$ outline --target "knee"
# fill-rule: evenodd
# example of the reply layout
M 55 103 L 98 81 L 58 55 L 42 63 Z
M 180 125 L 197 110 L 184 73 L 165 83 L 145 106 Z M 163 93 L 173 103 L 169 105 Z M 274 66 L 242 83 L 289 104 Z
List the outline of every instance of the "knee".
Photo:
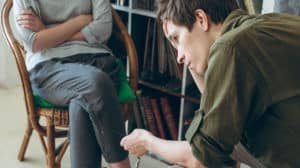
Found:
M 99 71 L 96 73 L 89 74 L 89 83 L 90 83 L 87 89 L 83 95 L 84 99 L 92 104 L 98 104 L 102 102 L 113 101 L 114 101 L 115 97 L 117 97 L 117 93 L 115 89 L 114 84 L 107 73 L 100 71 Z
M 86 114 L 84 109 L 76 99 L 74 99 L 70 101 L 69 108 L 70 113 L 69 114 L 70 120 L 79 119 L 85 117 L 84 115 L 86 115 Z
M 97 86 L 95 87 L 110 87 L 114 84 L 113 83 L 111 79 L 108 74 L 102 71 L 101 71 L 94 76 L 95 83 Z
M 92 87 L 90 88 L 92 93 L 94 93 L 98 95 L 99 97 L 102 94 L 106 95 L 107 92 L 112 92 L 114 88 L 114 85 L 111 79 L 107 73 L 101 71 L 93 75 L 91 81 L 92 79 Z

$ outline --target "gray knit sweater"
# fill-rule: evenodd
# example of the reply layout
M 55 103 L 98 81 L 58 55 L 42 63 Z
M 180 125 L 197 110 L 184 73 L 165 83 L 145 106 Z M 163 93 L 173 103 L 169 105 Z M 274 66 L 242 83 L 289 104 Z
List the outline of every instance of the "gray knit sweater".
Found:
M 18 34 L 25 47 L 26 52 L 26 65 L 28 70 L 30 70 L 39 63 L 54 58 L 60 58 L 82 53 L 111 53 L 110 49 L 104 44 L 110 38 L 112 27 L 112 21 L 111 8 L 109 0 L 14 0 L 13 4 L 14 19 Z M 80 14 L 93 14 L 93 21 L 81 30 L 88 42 L 78 41 L 74 41 L 66 42 L 60 45 L 42 52 L 32 52 L 32 46 L 37 33 L 17 25 L 16 20 L 21 10 L 30 7 L 32 7 L 34 11 L 42 20 L 46 27 L 54 26 Z

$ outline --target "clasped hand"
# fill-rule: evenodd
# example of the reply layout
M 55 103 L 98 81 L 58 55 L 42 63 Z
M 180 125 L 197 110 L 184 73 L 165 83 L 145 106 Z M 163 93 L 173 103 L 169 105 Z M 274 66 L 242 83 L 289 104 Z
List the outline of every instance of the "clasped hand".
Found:
M 17 19 L 17 22 L 21 27 L 29 29 L 35 32 L 38 32 L 46 28 L 44 24 L 40 18 L 40 17 L 35 14 L 31 9 L 26 9 L 21 11 Z
M 148 148 L 149 144 L 150 143 L 153 136 L 151 133 L 142 129 L 135 129 L 133 132 L 126 136 L 121 140 L 121 147 L 122 145 L 124 149 L 129 151 L 129 153 L 134 155 L 139 156 L 143 155 L 148 152 Z

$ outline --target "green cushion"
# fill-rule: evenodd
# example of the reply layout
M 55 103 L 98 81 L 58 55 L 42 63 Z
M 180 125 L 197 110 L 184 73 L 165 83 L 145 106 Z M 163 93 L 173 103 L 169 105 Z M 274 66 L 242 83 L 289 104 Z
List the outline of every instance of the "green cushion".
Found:
M 118 93 L 118 99 L 120 103 L 122 103 L 130 101 L 135 99 L 136 98 L 134 93 L 130 86 L 129 86 L 125 70 L 123 65 L 120 59 L 117 59 L 117 64 L 119 64 L 120 68 L 119 75 L 120 81 L 120 85 Z M 58 108 L 67 108 L 65 107 L 59 107 L 52 104 L 46 101 L 37 94 L 34 93 L 33 97 L 34 99 L 35 104 L 40 107 L 51 108 L 55 107 Z
M 136 97 L 131 87 L 129 86 L 126 74 L 125 69 L 123 65 L 123 64 L 120 59 L 117 59 L 117 64 L 119 64 L 120 68 L 119 75 L 120 81 L 120 85 L 118 93 L 118 98 L 120 103 L 122 103 L 130 101 L 135 99 Z
M 35 105 L 39 107 L 50 108 L 56 107 L 57 108 L 66 108 L 64 107 L 59 107 L 49 103 L 39 96 L 40 95 L 34 94 L 33 96 L 35 104 Z

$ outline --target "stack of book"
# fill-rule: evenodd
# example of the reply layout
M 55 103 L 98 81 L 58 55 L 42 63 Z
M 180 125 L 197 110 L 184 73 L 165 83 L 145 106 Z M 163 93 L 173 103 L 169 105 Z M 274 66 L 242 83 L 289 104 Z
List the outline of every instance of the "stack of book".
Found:
M 121 6 L 127 6 L 128 4 L 128 0 L 112 0 L 110 1 L 113 5 L 114 4 Z
M 156 9 L 155 2 L 155 0 L 132 0 L 132 7 L 135 9 L 143 9 L 152 11 Z
M 176 57 L 177 53 L 175 49 L 165 37 L 162 28 L 160 24 L 158 24 L 156 20 L 152 18 L 148 18 L 145 39 L 144 54 L 142 60 L 143 60 L 142 71 L 140 78 L 145 81 L 158 84 L 158 85 L 167 84 L 171 81 L 181 81 L 182 77 L 182 65 L 179 65 L 176 61 Z
M 174 113 L 172 109 L 169 101 L 167 97 L 163 96 L 159 97 L 155 97 L 143 96 L 142 95 L 141 91 L 137 91 L 137 101 L 139 106 L 140 114 L 141 114 L 138 119 L 136 116 L 136 120 L 140 120 L 137 122 L 142 123 L 142 127 L 148 130 L 153 134 L 158 137 L 165 139 L 169 139 L 176 140 L 178 137 L 178 117 L 174 115 Z

